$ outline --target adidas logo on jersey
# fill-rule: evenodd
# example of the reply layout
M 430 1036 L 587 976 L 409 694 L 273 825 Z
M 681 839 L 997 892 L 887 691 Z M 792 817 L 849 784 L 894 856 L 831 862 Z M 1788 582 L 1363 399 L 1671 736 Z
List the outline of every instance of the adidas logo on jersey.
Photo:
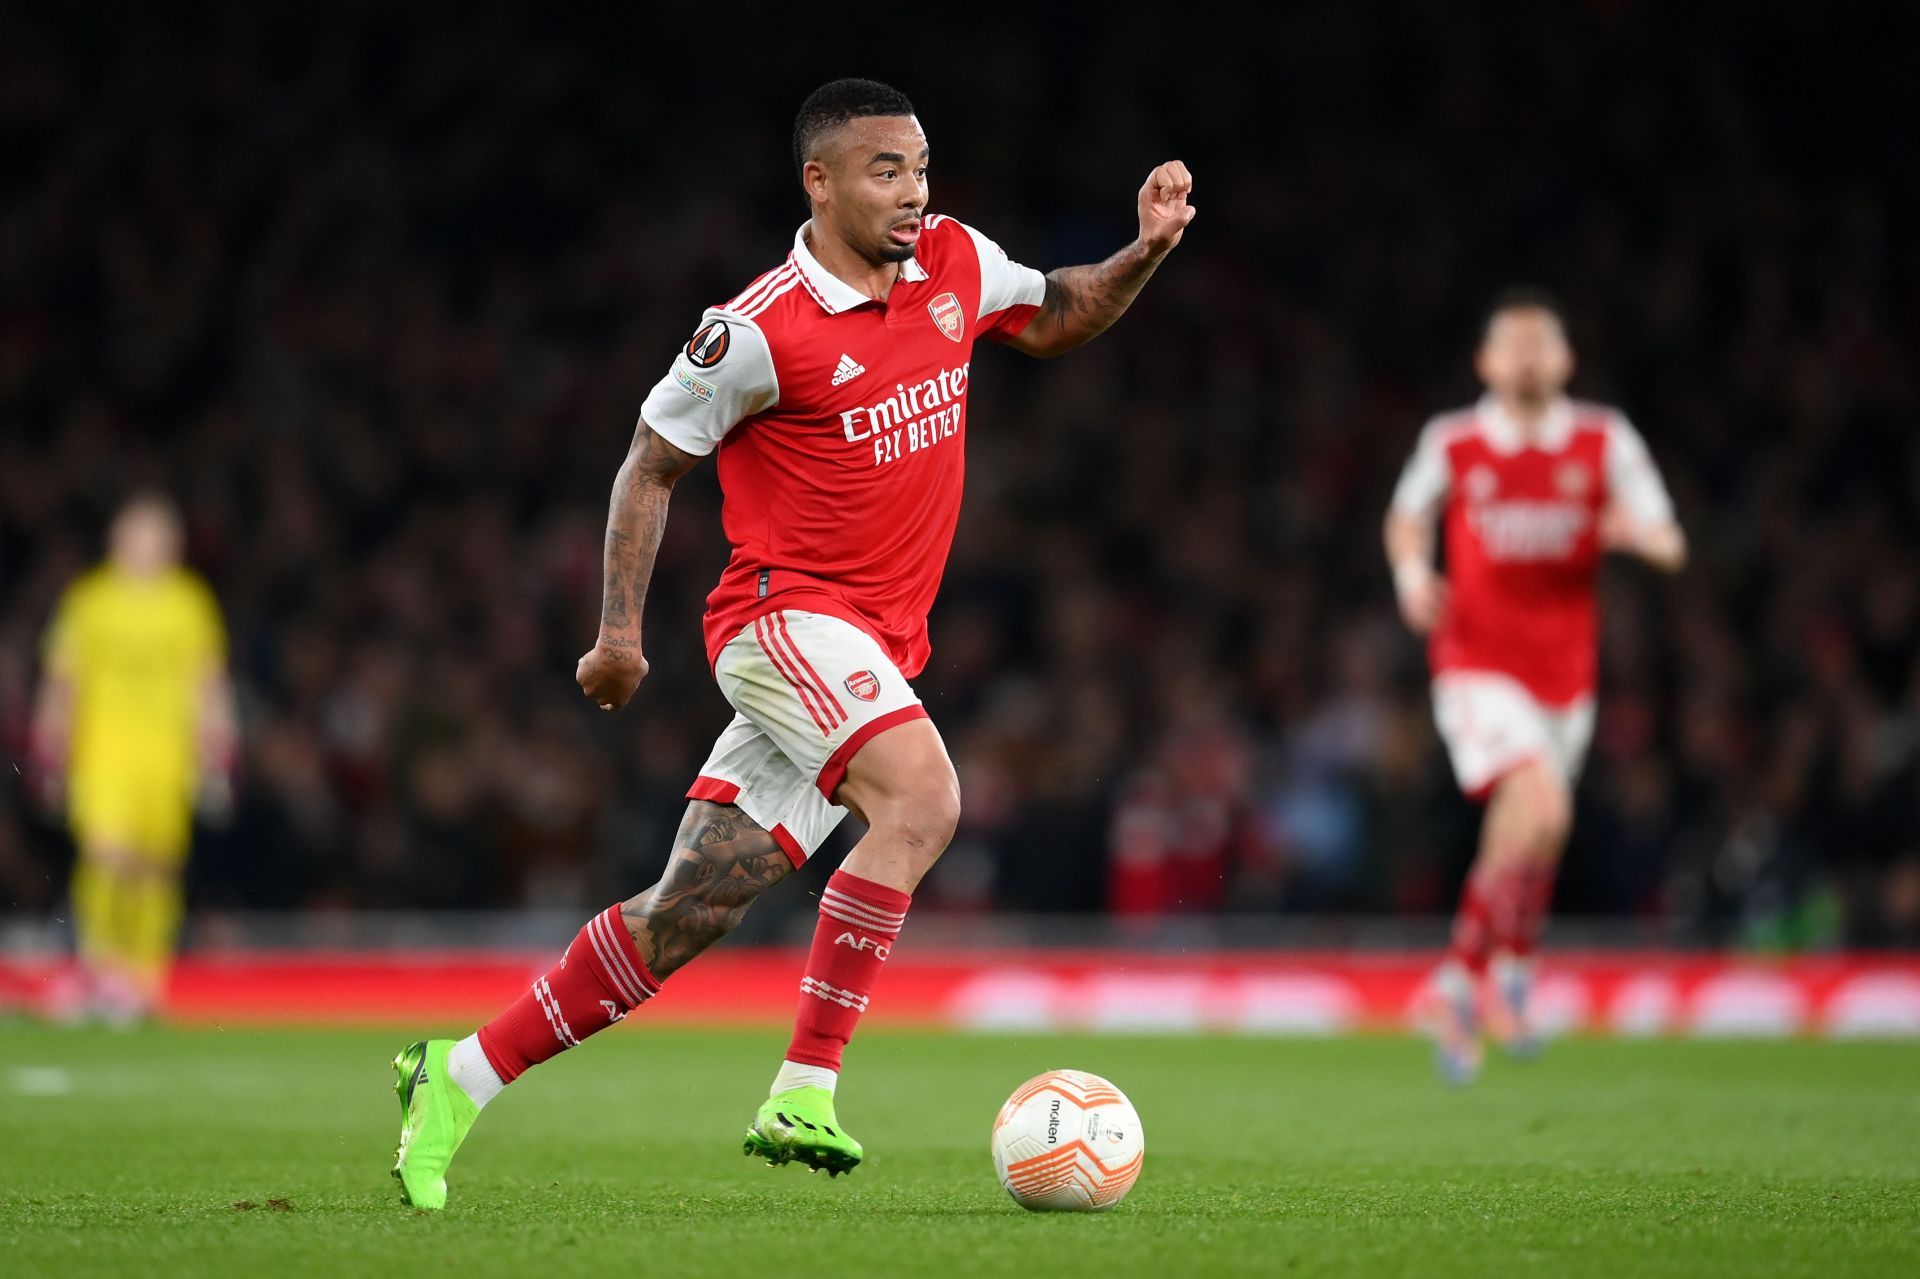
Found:
M 832 379 L 832 385 L 838 387 L 865 373 L 865 368 L 843 352 L 840 358 Z

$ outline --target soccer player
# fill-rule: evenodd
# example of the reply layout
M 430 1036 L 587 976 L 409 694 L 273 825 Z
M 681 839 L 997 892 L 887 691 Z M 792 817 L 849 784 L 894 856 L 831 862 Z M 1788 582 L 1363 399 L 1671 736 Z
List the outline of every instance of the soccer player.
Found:
M 1666 491 L 1641 437 L 1618 410 L 1565 398 L 1575 364 L 1561 312 L 1550 295 L 1524 288 L 1504 295 L 1491 311 L 1475 363 L 1487 393 L 1476 405 L 1429 421 L 1398 483 L 1386 520 L 1385 541 L 1401 612 L 1412 630 L 1429 636 L 1435 716 L 1461 790 L 1486 806 L 1478 852 L 1462 893 L 1448 954 L 1434 977 L 1437 1064 L 1446 1079 L 1465 1084 L 1477 1075 L 1482 1059 L 1480 1027 L 1522 1056 L 1538 1045 L 1528 1014 L 1536 947 L 1572 817 L 1572 792 L 1592 735 L 1597 667 L 1596 567 L 1602 551 L 1625 551 L 1668 573 L 1683 568 L 1687 548 Z M 1446 578 L 1435 574 L 1435 521 L 1444 521 Z
M 705 316 L 648 398 L 610 500 L 600 636 L 577 666 L 578 684 L 603 710 L 619 710 L 648 672 L 642 648 L 643 604 L 674 483 L 705 455 L 716 452 L 731 559 L 708 603 L 705 642 L 717 683 L 737 713 L 701 769 L 661 880 L 594 917 L 528 993 L 465 1040 L 414 1043 L 394 1060 L 405 1119 L 394 1174 L 413 1206 L 443 1207 L 446 1168 L 481 1107 L 526 1070 L 624 1017 L 737 923 L 759 894 L 803 863 L 850 810 L 868 829 L 824 888 L 791 1043 L 744 1141 L 747 1154 L 839 1173 L 858 1165 L 863 1150 L 836 1118 L 835 1091 L 842 1055 L 905 921 L 913 890 L 952 838 L 960 803 L 954 765 L 909 682 L 929 659 L 926 617 L 942 576 L 961 502 L 966 398 L 975 343 L 983 338 L 1048 358 L 1087 342 L 1120 317 L 1192 220 L 1191 175 L 1178 160 L 1154 167 L 1137 197 L 1138 238 L 1103 263 L 1039 274 L 966 225 L 928 211 L 928 141 L 907 97 L 875 81 L 848 79 L 825 84 L 803 103 L 793 129 L 794 160 L 812 211 L 785 261 Z
M 36 706 L 33 753 L 39 777 L 63 793 L 78 850 L 71 887 L 80 963 L 76 988 L 57 999 L 56 1016 L 96 1014 L 116 1024 L 132 1024 L 154 1012 L 163 998 L 183 908 L 182 878 L 196 796 L 215 801 L 227 794 L 236 736 L 221 617 L 214 597 L 202 579 L 180 564 L 182 532 L 178 514 L 164 498 L 142 495 L 123 507 L 110 528 L 108 561 L 74 581 L 59 601 L 46 641 L 44 678 Z

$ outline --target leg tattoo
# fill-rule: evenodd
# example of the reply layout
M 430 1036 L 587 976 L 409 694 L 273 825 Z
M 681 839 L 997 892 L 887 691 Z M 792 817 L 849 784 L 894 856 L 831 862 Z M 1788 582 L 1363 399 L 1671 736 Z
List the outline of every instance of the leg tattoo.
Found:
M 734 806 L 695 800 L 690 804 L 675 839 L 675 849 L 660 882 L 622 905 L 621 916 L 654 978 L 662 981 L 737 925 L 761 892 L 793 871 L 792 864 L 771 835 Z

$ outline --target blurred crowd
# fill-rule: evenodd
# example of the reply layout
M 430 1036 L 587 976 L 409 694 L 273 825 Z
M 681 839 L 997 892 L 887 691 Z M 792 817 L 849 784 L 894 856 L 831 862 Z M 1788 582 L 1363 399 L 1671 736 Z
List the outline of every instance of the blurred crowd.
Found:
M 958 26 L 919 10 L 859 41 L 766 23 L 741 43 L 674 16 L 642 37 L 417 6 L 347 6 L 320 22 L 266 5 L 10 16 L 0 56 L 0 735 L 22 759 L 39 641 L 57 591 L 98 554 L 105 518 L 133 485 L 164 485 L 188 512 L 191 556 L 226 608 L 245 736 L 237 812 L 198 842 L 197 909 L 584 907 L 651 883 L 679 817 L 683 790 L 729 711 L 706 673 L 697 619 L 725 556 L 710 465 L 681 483 L 648 605 L 649 683 L 618 717 L 591 708 L 570 677 L 596 626 L 604 502 L 640 403 L 700 314 L 780 258 L 804 210 L 785 150 L 793 108 L 816 82 L 849 72 L 887 78 L 915 98 L 933 145 L 933 201 L 1041 269 L 1100 258 L 1131 236 L 1134 190 L 1153 163 L 1178 154 L 1195 170 L 1199 220 L 1129 317 L 1088 349 L 1044 366 L 983 348 L 973 378 L 967 503 L 920 688 L 957 759 L 966 801 L 961 836 L 921 894 L 948 910 L 1438 914 L 1450 906 L 1479 818 L 1455 792 L 1430 721 L 1421 651 L 1398 623 L 1377 537 L 1387 494 L 1425 416 L 1474 397 L 1469 360 L 1484 303 L 1514 279 L 1546 284 L 1568 301 L 1584 396 L 1621 403 L 1647 436 L 1694 543 L 1694 565 L 1672 584 L 1620 563 L 1606 569 L 1602 715 L 1557 910 L 1640 918 L 1678 939 L 1783 946 L 1920 945 L 1920 249 L 1920 166 L 1897 162 L 1903 120 L 1920 118 L 1910 12 L 1837 33 L 1815 4 L 1776 6 L 1728 31 L 1703 12 L 1621 1 L 1524 8 L 1471 26 L 1450 6 L 1376 22 L 1347 5 L 1293 7 L 1179 62 L 1127 24 L 1052 16 Z M 16 775 L 0 780 L 0 910 L 53 910 L 64 888 L 64 841 Z

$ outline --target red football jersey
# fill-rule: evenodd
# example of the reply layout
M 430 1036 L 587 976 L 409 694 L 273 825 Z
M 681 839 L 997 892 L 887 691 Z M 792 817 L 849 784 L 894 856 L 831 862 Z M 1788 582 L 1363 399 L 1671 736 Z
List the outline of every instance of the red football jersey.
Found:
M 1593 694 L 1597 680 L 1596 570 L 1599 556 L 1598 519 L 1609 503 L 1619 502 L 1637 523 L 1671 520 L 1671 502 L 1638 432 L 1613 408 L 1562 400 L 1554 405 L 1530 438 L 1490 396 L 1471 408 L 1429 422 L 1393 496 L 1396 511 L 1427 519 L 1444 509 L 1444 548 L 1450 596 L 1428 648 L 1433 671 L 1484 670 L 1512 675 L 1548 706 L 1564 706 Z
M 641 410 L 650 428 L 690 454 L 718 451 L 724 529 L 732 547 L 730 562 L 708 601 L 705 635 L 709 659 L 758 615 L 773 609 L 802 609 L 837 616 L 871 633 L 906 677 L 917 675 L 929 656 L 926 619 L 941 580 L 958 519 L 963 485 L 966 399 L 974 342 L 1017 336 L 1038 308 L 1045 288 L 1041 273 L 1014 263 L 986 237 L 950 218 L 928 215 L 918 245 L 883 304 L 867 297 L 822 268 L 807 247 L 808 226 L 800 228 L 788 259 L 726 304 L 712 308 Z

